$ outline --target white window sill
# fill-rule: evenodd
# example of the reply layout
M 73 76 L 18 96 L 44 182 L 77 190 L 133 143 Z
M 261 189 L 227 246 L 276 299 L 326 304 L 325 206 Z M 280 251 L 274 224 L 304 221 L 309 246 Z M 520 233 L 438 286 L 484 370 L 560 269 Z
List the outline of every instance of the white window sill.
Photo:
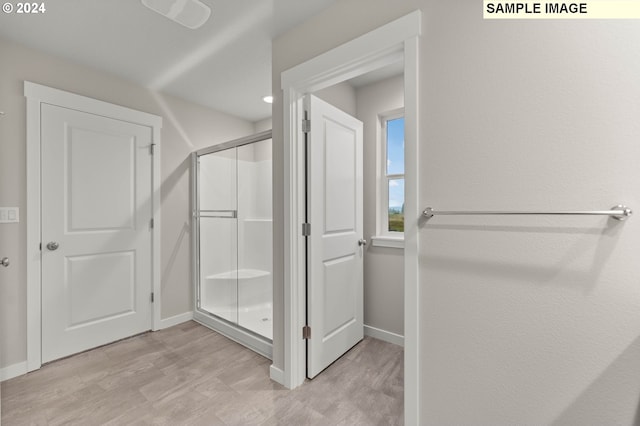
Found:
M 376 247 L 380 247 L 395 248 L 404 249 L 404 237 L 384 236 L 374 236 L 370 238 L 372 239 L 372 246 Z

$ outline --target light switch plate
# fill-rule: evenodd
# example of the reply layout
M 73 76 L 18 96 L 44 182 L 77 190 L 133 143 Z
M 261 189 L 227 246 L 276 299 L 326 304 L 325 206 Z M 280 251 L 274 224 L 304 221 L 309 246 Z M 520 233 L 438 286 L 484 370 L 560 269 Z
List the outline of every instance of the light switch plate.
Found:
M 19 207 L 0 207 L 0 223 L 19 223 Z

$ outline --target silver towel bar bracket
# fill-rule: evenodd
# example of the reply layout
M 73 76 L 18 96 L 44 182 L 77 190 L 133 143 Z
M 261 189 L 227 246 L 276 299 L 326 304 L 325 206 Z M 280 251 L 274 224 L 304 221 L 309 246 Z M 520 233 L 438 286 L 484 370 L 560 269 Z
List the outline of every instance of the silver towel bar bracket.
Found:
M 629 207 L 622 205 L 616 205 L 609 210 L 599 211 L 515 211 L 443 211 L 435 210 L 431 207 L 427 207 L 423 212 L 423 217 L 430 218 L 437 215 L 602 215 L 609 216 L 620 221 L 624 221 L 634 213 Z

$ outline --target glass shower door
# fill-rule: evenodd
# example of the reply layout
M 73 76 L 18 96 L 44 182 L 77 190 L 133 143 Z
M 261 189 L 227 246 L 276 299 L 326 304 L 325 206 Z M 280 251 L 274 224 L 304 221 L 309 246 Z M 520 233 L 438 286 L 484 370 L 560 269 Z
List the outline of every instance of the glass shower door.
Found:
M 254 136 L 201 150 L 193 154 L 192 160 L 193 198 L 193 238 L 195 306 L 194 319 L 214 329 L 268 357 L 272 354 L 273 323 L 272 230 L 272 139 L 269 131 Z
M 198 160 L 198 188 L 199 252 L 200 295 L 198 308 L 231 322 L 238 323 L 238 293 L 237 289 L 238 257 L 237 237 L 238 231 L 237 206 L 237 149 L 230 149 L 200 156 Z
M 273 318 L 272 299 L 272 200 L 272 141 L 270 139 L 237 147 L 238 169 L 237 181 L 238 195 L 238 316 L 238 324 L 243 327 L 269 339 L 272 339 Z

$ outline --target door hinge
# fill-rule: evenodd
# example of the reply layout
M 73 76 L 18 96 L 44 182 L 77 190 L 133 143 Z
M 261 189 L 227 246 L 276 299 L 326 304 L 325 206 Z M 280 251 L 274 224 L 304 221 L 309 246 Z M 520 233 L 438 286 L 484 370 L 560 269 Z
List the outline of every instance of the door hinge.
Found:
M 302 331 L 302 338 L 305 340 L 309 340 L 311 337 L 311 330 L 310 326 L 306 325 L 304 325 Z
M 311 234 L 311 224 L 309 223 L 302 223 L 302 235 L 305 236 L 310 236 Z
M 42 251 L 42 243 L 39 243 L 39 250 Z
M 302 122 L 302 129 L 303 133 L 309 133 L 311 129 L 311 121 L 308 119 L 303 119 Z
M 154 228 L 154 218 L 151 218 L 150 221 L 149 228 L 152 229 Z
M 151 143 L 149 146 L 150 151 L 150 155 L 154 155 L 155 151 L 155 145 L 156 145 L 155 143 Z
M 154 303 L 154 294 L 152 291 L 151 295 L 151 299 L 150 297 L 151 303 Z

